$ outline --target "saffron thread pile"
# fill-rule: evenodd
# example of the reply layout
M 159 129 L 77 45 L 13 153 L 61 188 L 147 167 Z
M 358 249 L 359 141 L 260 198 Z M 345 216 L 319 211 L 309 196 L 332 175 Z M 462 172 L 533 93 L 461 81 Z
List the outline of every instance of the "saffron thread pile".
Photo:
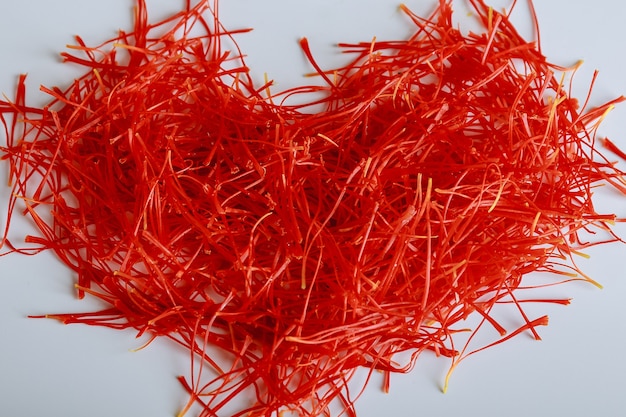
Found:
M 80 39 L 62 55 L 66 62 L 85 67 L 85 74 L 65 89 L 43 87 L 51 102 L 38 109 L 25 101 L 26 76 L 19 77 L 15 99 L 0 102 L 0 112 L 7 140 L 2 158 L 9 167 L 12 192 L 3 243 L 9 253 L 51 250 L 75 273 L 78 296 L 97 297 L 107 306 L 99 311 L 45 315 L 64 322 L 137 330 L 138 336 L 169 337 L 191 352 L 191 372 L 179 379 L 191 396 L 181 415 L 197 403 L 203 416 L 215 416 L 234 403 L 242 405 L 233 415 L 269 416 L 288 411 L 305 416 L 334 415 L 333 408 L 355 417 L 354 403 L 361 391 L 350 392 L 348 382 L 358 368 L 384 372 L 387 391 L 390 373 L 410 371 L 421 353 L 427 350 L 452 359 L 450 373 L 466 356 L 527 331 L 539 340 L 538 327 L 548 324 L 547 316 L 528 317 L 523 307 L 523 278 L 533 272 L 551 272 L 555 283 L 576 279 L 599 285 L 577 268 L 573 257 L 589 245 L 622 241 L 610 229 L 617 215 L 596 212 L 592 198 L 594 188 L 605 183 L 626 194 L 625 174 L 597 148 L 596 127 L 622 96 L 593 109 L 573 98 L 561 74 L 576 71 L 549 63 L 535 42 L 524 40 L 508 18 L 479 0 L 469 0 L 484 31 L 465 34 L 453 26 L 451 1 L 441 0 L 432 15 L 424 19 L 401 6 L 416 31 L 409 39 L 339 45 L 350 59 L 344 67 L 324 69 L 317 63 L 306 39 L 301 39 L 301 49 L 325 84 L 274 92 L 271 81 L 257 86 L 236 43 L 237 32 L 224 28 L 209 1 L 201 1 L 158 23 L 149 22 L 145 0 L 137 0 L 134 30 L 90 48 Z M 39 234 L 26 237 L 26 249 L 6 238 L 11 217 L 17 209 L 32 220 Z M 495 329 L 501 337 L 475 350 L 454 344 L 460 332 L 474 335 L 483 325 Z M 499 304 L 510 305 L 521 324 L 508 329 L 490 313 Z M 206 354 L 208 345 L 222 350 L 230 359 L 229 365 Z M 482 317 L 476 328 L 466 330 L 464 320 L 472 315 Z M 611 140 L 602 139 L 609 151 L 625 156 Z M 582 241 L 590 232 L 598 232 L 598 241 Z M 566 304 L 566 298 L 533 301 Z M 409 352 L 409 360 L 399 363 L 398 354 Z M 295 96 L 300 104 L 285 104 Z

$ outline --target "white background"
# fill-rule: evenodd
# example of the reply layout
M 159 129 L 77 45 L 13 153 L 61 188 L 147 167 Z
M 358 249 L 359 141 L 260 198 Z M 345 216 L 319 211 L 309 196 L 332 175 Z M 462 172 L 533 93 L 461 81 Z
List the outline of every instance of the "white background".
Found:
M 447 395 L 439 392 L 449 361 L 425 355 L 411 374 L 392 377 L 391 394 L 383 394 L 376 379 L 358 403 L 359 416 L 570 416 L 626 416 L 626 348 L 626 281 L 625 276 L 626 246 L 617 244 L 590 249 L 591 259 L 581 264 L 587 273 L 604 285 L 604 290 L 578 283 L 554 288 L 548 296 L 573 297 L 572 306 L 543 306 L 536 314 L 550 313 L 550 326 L 539 329 L 543 340 L 538 343 L 526 334 L 464 361 L 453 375 Z M 173 416 L 187 399 L 174 376 L 188 373 L 188 355 L 166 341 L 157 341 L 139 352 L 132 352 L 146 340 L 136 340 L 133 333 L 78 325 L 64 326 L 54 321 L 27 319 L 28 314 L 90 310 L 91 302 L 75 300 L 71 275 L 50 253 L 30 257 L 16 255 L 0 258 L 0 415 L 19 417 L 47 415 L 74 417 L 96 417 Z M 283 89 L 303 82 L 299 75 L 310 70 L 298 49 L 297 39 L 306 35 L 323 66 L 343 62 L 331 45 L 335 42 L 405 37 L 410 28 L 397 9 L 398 0 L 221 0 L 221 18 L 228 28 L 255 27 L 255 31 L 238 38 L 256 77 L 261 79 L 265 71 Z M 64 86 L 82 71 L 59 63 L 58 54 L 76 33 L 92 44 L 112 37 L 118 28 L 130 28 L 132 0 L 25 0 L 18 2 L 0 0 L 0 91 L 11 97 L 17 74 L 28 71 L 31 104 L 43 104 L 43 96 L 36 91 L 39 84 Z M 626 2 L 611 0 L 536 0 L 544 53 L 555 63 L 567 65 L 584 58 L 585 64 L 576 79 L 576 95 L 583 99 L 592 70 L 601 69 L 592 102 L 598 103 L 626 93 L 626 24 Z M 609 115 L 600 131 L 626 149 L 626 103 Z M 626 217 L 626 197 L 609 196 L 598 198 L 598 209 Z M 151 17 L 163 17 L 184 3 L 177 0 L 150 0 Z M 405 3 L 416 11 L 431 10 L 434 0 L 413 0 Z M 520 0 L 518 17 L 521 27 L 528 29 L 525 2 Z M 6 189 L 0 190 L 0 226 L 4 227 Z M 20 224 L 13 235 L 28 232 L 28 225 Z M 457 20 L 470 19 L 465 12 L 458 11 Z M 6 167 L 1 166 L 3 185 Z

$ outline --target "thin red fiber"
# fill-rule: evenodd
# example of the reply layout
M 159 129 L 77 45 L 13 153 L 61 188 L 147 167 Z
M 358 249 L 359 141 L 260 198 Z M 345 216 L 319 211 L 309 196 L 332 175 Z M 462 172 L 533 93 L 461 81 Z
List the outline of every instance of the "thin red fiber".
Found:
M 572 255 L 588 245 L 621 240 L 610 231 L 616 215 L 595 212 L 592 189 L 604 183 L 626 193 L 625 174 L 599 152 L 595 137 L 598 124 L 622 97 L 594 108 L 580 107 L 562 83 L 561 68 L 548 62 L 536 43 L 522 39 L 508 18 L 477 0 L 470 1 L 485 31 L 466 35 L 453 26 L 451 3 L 443 0 L 431 17 L 423 18 L 402 7 L 417 31 L 409 39 L 340 45 L 351 59 L 345 66 L 325 71 L 316 61 L 306 39 L 301 41 L 303 51 L 327 87 L 304 86 L 280 93 L 253 82 L 239 50 L 225 51 L 222 44 L 237 35 L 223 28 L 205 0 L 161 22 L 150 24 L 144 0 L 137 0 L 135 29 L 92 49 L 79 40 L 63 58 L 86 69 L 67 89 L 43 88 L 52 100 L 40 109 L 25 103 L 25 77 L 20 77 L 14 101 L 0 101 L 0 113 L 7 137 L 3 158 L 10 168 L 12 194 L 7 222 L 18 208 L 31 218 L 39 233 L 25 238 L 37 248 L 53 250 L 76 275 L 77 294 L 100 298 L 108 307 L 96 312 L 47 315 L 63 322 L 136 329 L 139 335 L 168 336 L 192 353 L 191 372 L 180 380 L 191 396 L 183 415 L 194 402 L 202 406 L 201 416 L 222 415 L 227 406 L 241 405 L 233 415 L 271 416 L 289 410 L 304 416 L 335 415 L 332 406 L 354 417 L 357 392 L 348 391 L 349 380 L 357 368 L 407 373 L 425 349 L 452 358 L 451 372 L 472 350 L 454 343 L 470 315 L 483 319 L 470 333 L 489 325 L 502 336 L 478 351 L 525 332 L 540 338 L 537 327 L 547 325 L 547 316 L 529 317 L 522 306 L 529 302 L 568 303 L 559 299 L 523 299 L 523 278 L 534 271 L 553 273 L 555 284 L 568 278 L 595 282 L 576 268 Z M 508 329 L 491 312 L 498 304 L 510 305 L 520 324 Z M 207 354 L 207 345 L 218 348 L 230 357 L 228 366 Z M 279 104 L 294 94 L 306 105 L 292 106 Z M 590 243 L 581 239 L 592 231 L 604 237 Z M 409 362 L 397 363 L 399 352 L 411 352 Z M 20 248 L 3 238 L 10 251 L 37 252 Z

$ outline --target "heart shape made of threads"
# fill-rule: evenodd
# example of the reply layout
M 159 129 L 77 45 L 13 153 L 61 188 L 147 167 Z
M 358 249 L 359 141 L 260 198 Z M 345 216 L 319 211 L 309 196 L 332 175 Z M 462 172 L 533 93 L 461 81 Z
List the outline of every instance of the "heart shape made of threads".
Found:
M 209 416 L 219 411 L 236 395 L 255 386 L 257 401 L 240 411 L 262 415 L 287 408 L 306 415 L 329 413 L 329 401 L 338 398 L 350 414 L 354 412 L 346 381 L 360 366 L 388 372 L 407 372 L 424 349 L 454 358 L 452 368 L 469 353 L 453 344 L 470 314 L 484 319 L 471 332 L 484 325 L 495 328 L 503 341 L 516 334 L 547 323 L 547 317 L 528 318 L 517 300 L 523 277 L 534 271 L 553 272 L 554 282 L 581 273 L 567 261 L 583 243 L 578 235 L 591 227 L 606 230 L 615 216 L 595 213 L 590 188 L 604 181 L 625 192 L 623 173 L 605 159 L 593 158 L 596 124 L 619 99 L 581 112 L 535 44 L 522 39 L 507 18 L 478 1 L 472 2 L 486 33 L 465 35 L 453 26 L 451 4 L 445 0 L 428 20 L 404 10 L 416 26 L 416 34 L 407 40 L 344 45 L 354 58 L 344 67 L 325 72 L 314 60 L 305 39 L 300 44 L 327 87 L 304 86 L 280 93 L 270 92 L 270 85 L 255 86 L 241 57 L 225 54 L 219 40 L 235 34 L 204 18 L 209 9 L 203 2 L 155 25 L 148 22 L 145 2 L 139 0 L 134 30 L 93 49 L 78 39 L 76 55 L 63 54 L 66 61 L 84 66 L 88 70 L 67 89 L 45 89 L 53 101 L 41 109 L 25 105 L 25 76 L 20 79 L 14 103 L 0 102 L 8 137 L 4 158 L 11 163 L 14 191 L 10 208 L 20 199 L 40 232 L 26 241 L 54 251 L 77 275 L 77 291 L 102 299 L 106 306 L 98 312 L 47 315 L 64 322 L 137 329 L 139 333 L 170 337 L 199 355 L 197 360 L 215 369 L 216 375 L 206 380 L 180 379 Z M 505 329 L 492 312 L 500 303 L 512 306 L 521 319 L 514 329 Z M 204 353 L 209 344 L 231 355 L 229 368 Z M 303 98 L 306 105 L 276 104 L 293 95 Z M 409 361 L 398 363 L 399 352 L 412 352 Z M 205 35 L 191 34 L 191 28 L 205 27 Z

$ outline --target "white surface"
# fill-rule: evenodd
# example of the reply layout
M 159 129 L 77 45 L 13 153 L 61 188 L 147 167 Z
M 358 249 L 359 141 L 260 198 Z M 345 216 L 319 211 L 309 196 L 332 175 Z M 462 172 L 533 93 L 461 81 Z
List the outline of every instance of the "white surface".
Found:
M 626 246 L 613 245 L 590 250 L 591 259 L 583 264 L 584 270 L 606 287 L 603 291 L 577 283 L 552 289 L 554 295 L 575 298 L 569 307 L 544 306 L 551 319 L 549 327 L 539 329 L 544 341 L 536 342 L 524 335 L 466 360 L 454 373 L 447 395 L 438 390 L 449 364 L 447 360 L 423 356 L 412 374 L 392 377 L 391 394 L 382 394 L 375 379 L 357 405 L 360 417 L 433 415 L 444 416 L 626 416 L 626 357 L 623 353 L 626 340 L 626 283 L 624 265 Z M 165 341 L 158 341 L 138 352 L 130 352 L 142 344 L 132 333 L 78 325 L 64 326 L 54 321 L 27 319 L 28 314 L 89 310 L 90 302 L 74 300 L 72 276 L 50 253 L 34 257 L 8 256 L 0 259 L 0 415 L 19 417 L 47 415 L 74 417 L 85 416 L 96 417 L 173 416 L 186 399 L 174 376 L 188 373 L 188 355 Z M 306 35 L 322 64 L 338 63 L 341 59 L 331 47 L 333 42 L 404 36 L 410 29 L 396 9 L 399 0 L 280 0 L 266 1 L 222 0 L 221 17 L 228 27 L 255 27 L 255 32 L 237 38 L 249 58 L 248 62 L 259 79 L 265 71 L 284 88 L 301 83 L 297 75 L 309 71 L 295 41 Z M 130 28 L 132 0 L 87 1 L 83 0 L 30 0 L 18 2 L 0 2 L 0 90 L 11 97 L 17 73 L 28 72 L 31 103 L 41 104 L 42 96 L 35 90 L 39 84 L 65 84 L 81 71 L 58 62 L 57 53 L 79 33 L 89 44 L 110 38 L 118 28 Z M 626 93 L 625 58 L 624 52 L 626 2 L 607 0 L 536 0 L 544 52 L 555 63 L 570 64 L 582 58 L 586 64 L 577 76 L 577 95 L 582 99 L 592 70 L 601 69 L 594 96 L 595 103 Z M 607 118 L 600 131 L 626 148 L 626 104 L 619 107 Z M 626 197 L 600 200 L 598 208 L 626 217 Z M 161 17 L 184 1 L 149 1 L 151 16 Z M 418 0 L 405 2 L 416 11 L 429 9 L 434 1 Z M 6 199 L 0 199 L 0 223 L 3 228 Z M 519 1 L 519 16 L 524 19 L 525 2 Z

